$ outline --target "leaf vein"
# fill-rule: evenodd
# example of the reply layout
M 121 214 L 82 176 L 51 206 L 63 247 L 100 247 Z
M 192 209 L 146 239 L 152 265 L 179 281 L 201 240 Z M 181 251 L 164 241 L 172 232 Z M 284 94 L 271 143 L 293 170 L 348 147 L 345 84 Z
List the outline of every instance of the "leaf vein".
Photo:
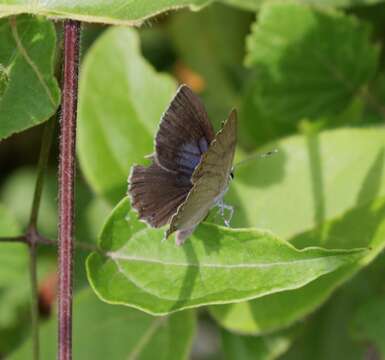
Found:
M 57 107 L 53 96 L 44 78 L 39 69 L 32 59 L 31 59 L 23 45 L 19 36 L 17 28 L 16 19 L 15 17 L 11 17 L 9 21 L 10 21 L 11 28 L 12 30 L 12 34 L 16 43 L 18 49 L 28 64 L 29 64 L 36 75 L 38 79 L 46 93 L 53 107 L 53 108 Z

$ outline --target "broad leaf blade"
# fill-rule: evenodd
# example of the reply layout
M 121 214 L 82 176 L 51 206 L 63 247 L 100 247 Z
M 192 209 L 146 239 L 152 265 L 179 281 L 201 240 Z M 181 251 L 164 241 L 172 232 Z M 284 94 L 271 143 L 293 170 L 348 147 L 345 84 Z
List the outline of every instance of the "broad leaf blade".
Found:
M 115 208 L 106 224 L 101 236 L 101 253 L 92 253 L 88 259 L 87 266 L 90 282 L 97 294 L 104 300 L 111 303 L 126 304 L 157 315 L 168 313 L 183 309 L 215 303 L 228 303 L 258 297 L 287 289 L 298 288 L 321 276 L 360 259 L 366 251 L 357 249 L 345 251 L 314 248 L 299 250 L 280 240 L 270 233 L 251 229 L 228 229 L 214 225 L 202 224 L 196 231 L 193 237 L 182 247 L 176 247 L 172 241 L 162 242 L 163 231 L 149 228 L 139 222 L 131 208 L 127 198 Z
M 318 281 L 309 284 L 301 289 L 274 294 L 251 302 L 211 308 L 213 316 L 224 326 L 232 330 L 257 334 L 272 331 L 289 325 L 311 312 L 326 300 L 334 290 L 372 260 L 385 247 L 385 189 L 383 180 L 385 164 L 384 150 L 385 132 L 381 129 L 346 129 L 326 132 L 316 136 L 290 138 L 279 143 L 280 153 L 268 160 L 254 160 L 235 176 L 233 188 L 236 192 L 237 197 L 230 196 L 228 202 L 236 201 L 240 209 L 237 211 L 248 215 L 248 225 L 277 229 L 278 233 L 298 247 L 314 245 L 335 248 L 369 247 L 373 249 L 360 262 L 325 276 Z M 250 198 L 257 198 L 259 202 L 251 203 Z M 239 224 L 241 217 L 234 221 Z
M 47 2 L 42 0 L 7 0 L 4 5 L 0 3 L 0 16 L 8 16 L 23 13 L 29 13 L 64 19 L 70 18 L 85 22 L 98 22 L 119 25 L 140 25 L 142 21 L 150 17 L 163 12 L 184 7 L 189 7 L 196 9 L 207 4 L 211 0 L 136 0 L 124 2 L 116 1 L 105 2 L 100 0 L 91 2 L 87 0 L 81 0 L 74 2 L 69 2 L 65 0 L 56 0 Z
M 54 76 L 54 66 L 56 43 L 56 35 L 53 24 L 49 21 L 28 16 L 21 16 L 16 18 L 0 20 L 0 34 L 1 38 L 0 47 L 0 140 L 16 132 L 21 131 L 44 122 L 54 114 L 58 106 L 60 97 L 57 82 Z
M 175 92 L 176 84 L 170 77 L 164 74 L 159 74 L 142 58 L 139 48 L 138 36 L 134 30 L 121 28 L 112 28 L 102 35 L 88 52 L 83 64 L 80 81 L 79 100 L 79 124 L 78 151 L 81 167 L 88 181 L 95 191 L 102 195 L 113 204 L 123 197 L 127 190 L 127 180 L 130 168 L 134 162 L 139 163 L 144 161 L 143 157 L 153 151 L 153 135 L 158 125 L 161 116 Z
M 304 118 L 318 119 L 319 117 L 335 115 L 344 110 L 352 101 L 356 95 L 361 95 L 362 88 L 374 77 L 378 63 L 378 49 L 370 43 L 370 28 L 354 18 L 335 11 L 322 11 L 304 5 L 293 3 L 273 2 L 264 5 L 247 41 L 248 51 L 246 63 L 257 72 L 256 88 L 254 96 L 266 116 L 284 126 L 291 124 L 293 131 L 297 122 Z
M 232 224 L 238 227 L 253 227 L 269 229 L 287 241 L 299 234 L 315 228 L 324 222 L 340 217 L 352 208 L 360 206 L 385 195 L 385 183 L 382 179 L 385 167 L 385 131 L 381 128 L 361 129 L 345 129 L 323 132 L 317 135 L 296 136 L 285 138 L 279 142 L 268 145 L 264 148 L 270 150 L 275 148 L 279 151 L 268 159 L 252 155 L 248 161 L 234 169 L 235 178 L 231 185 L 229 194 L 225 201 L 236 208 Z M 312 245 L 322 245 L 318 241 Z

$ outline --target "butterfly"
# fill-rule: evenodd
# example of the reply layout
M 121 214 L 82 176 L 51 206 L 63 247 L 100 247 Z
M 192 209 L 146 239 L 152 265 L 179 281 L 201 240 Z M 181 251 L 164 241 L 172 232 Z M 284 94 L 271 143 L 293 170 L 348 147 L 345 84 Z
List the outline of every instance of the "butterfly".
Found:
M 139 218 L 151 226 L 156 228 L 169 224 L 169 227 L 165 234 L 165 239 L 176 231 L 176 244 L 181 245 L 193 232 L 199 223 L 205 219 L 212 207 L 218 206 L 223 217 L 225 208 L 229 210 L 231 219 L 233 211 L 231 206 L 224 204 L 223 197 L 233 176 L 232 167 L 237 139 L 237 115 L 236 110 L 232 110 L 216 135 L 209 120 L 208 115 L 202 102 L 187 85 L 181 85 L 177 91 L 168 108 L 162 116 L 159 127 L 155 137 L 155 152 L 148 156 L 151 160 L 150 166 L 133 165 L 129 179 L 129 188 L 128 193 L 131 198 L 132 207 L 138 212 Z M 230 218 L 224 222 L 229 225 Z

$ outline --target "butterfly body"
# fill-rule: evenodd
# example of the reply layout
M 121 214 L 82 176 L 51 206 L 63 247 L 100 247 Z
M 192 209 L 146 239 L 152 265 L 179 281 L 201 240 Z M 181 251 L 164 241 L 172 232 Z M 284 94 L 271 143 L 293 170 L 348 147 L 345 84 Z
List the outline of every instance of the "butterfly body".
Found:
M 183 85 L 179 89 L 168 109 L 163 116 L 155 140 L 155 153 L 152 157 L 152 164 L 148 167 L 134 166 L 129 181 L 130 185 L 129 190 L 132 200 L 132 204 L 139 214 L 139 218 L 145 221 L 153 227 L 160 227 L 170 222 L 170 226 L 166 233 L 166 237 L 176 231 L 176 243 L 181 244 L 192 233 L 197 225 L 205 218 L 212 207 L 221 203 L 230 181 L 236 142 L 236 131 L 237 119 L 235 109 L 231 113 L 216 136 L 203 105 L 199 99 L 187 86 Z

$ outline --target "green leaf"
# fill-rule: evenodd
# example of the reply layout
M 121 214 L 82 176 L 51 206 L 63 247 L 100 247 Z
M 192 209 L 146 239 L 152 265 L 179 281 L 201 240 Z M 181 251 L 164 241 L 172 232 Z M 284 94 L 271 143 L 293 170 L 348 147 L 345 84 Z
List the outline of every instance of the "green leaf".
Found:
M 167 317 L 152 317 L 136 310 L 125 307 L 111 307 L 98 300 L 92 292 L 88 290 L 80 293 L 74 298 L 73 335 L 73 358 L 78 359 L 91 359 L 98 360 L 107 358 L 111 360 L 132 359 L 157 359 L 172 360 L 187 359 L 189 354 L 193 336 L 195 331 L 195 314 L 189 310 Z M 41 326 L 41 359 L 55 359 L 57 352 L 57 330 L 56 315 L 51 320 Z M 29 339 L 21 348 L 8 358 L 13 360 L 30 358 L 31 350 L 31 340 Z
M 381 0 L 299 0 L 298 2 L 305 4 L 326 7 L 353 7 L 366 6 L 384 2 Z M 220 0 L 225 3 L 230 5 L 252 11 L 253 10 L 259 10 L 263 4 L 268 3 L 269 0 Z
M 0 352 L 2 353 L 11 348 L 19 339 L 20 335 L 20 331 L 14 332 L 12 331 L 19 321 L 25 317 L 25 311 L 26 299 L 29 294 L 28 279 L 28 250 L 24 244 L 0 243 L 0 338 Z M 21 230 L 16 221 L 3 205 L 0 205 L 0 237 L 9 237 L 21 235 Z
M 146 19 L 157 14 L 184 7 L 189 7 L 193 10 L 198 10 L 202 7 L 209 4 L 214 0 L 135 0 L 123 3 L 115 1 L 106 3 L 104 2 L 90 2 L 83 0 L 73 3 L 63 0 L 57 0 L 46 2 L 39 0 L 3 0 L 0 4 L 0 17 L 15 15 L 23 13 L 28 13 L 63 19 L 69 18 L 92 23 L 99 22 L 108 24 L 125 25 L 140 25 Z M 375 4 L 383 0 L 302 0 L 303 3 L 313 4 L 323 6 L 329 6 L 344 7 Z M 259 10 L 260 6 L 268 0 L 215 0 L 247 10 Z
M 334 248 L 371 247 L 371 252 L 362 261 L 328 275 L 300 289 L 271 295 L 246 303 L 212 307 L 211 312 L 221 325 L 232 330 L 247 333 L 264 333 L 288 326 L 312 311 L 328 298 L 335 288 L 347 280 L 375 257 L 385 246 L 385 184 L 383 180 L 385 163 L 384 145 L 385 141 L 385 131 L 381 128 L 373 129 L 348 129 L 324 132 L 319 135 L 300 136 L 292 137 L 278 143 L 279 153 L 267 160 L 255 159 L 236 170 L 232 191 L 227 202 L 237 206 L 233 225 L 255 226 L 271 229 L 298 247 L 319 246 Z M 249 199 L 258 199 L 255 203 Z
M 232 360 L 230 359 L 249 360 L 257 359 L 262 360 L 271 360 L 276 359 L 286 352 L 290 347 L 299 330 L 295 328 L 282 331 L 271 335 L 263 336 L 243 336 L 231 333 L 225 330 L 221 329 L 222 341 L 225 355 L 225 359 Z
M 304 118 L 317 119 L 324 116 L 331 116 L 343 111 L 371 80 L 377 69 L 379 50 L 370 43 L 370 28 L 355 18 L 336 11 L 320 11 L 304 5 L 294 3 L 270 2 L 263 6 L 251 34 L 247 40 L 248 53 L 246 59 L 247 65 L 255 70 L 257 76 L 254 97 L 264 115 L 286 127 L 290 125 L 294 131 L 297 122 Z
M 275 121 L 274 117 L 265 114 L 262 109 L 260 104 L 256 100 L 255 94 L 258 90 L 259 85 L 255 74 L 251 73 L 246 81 L 243 89 L 242 98 L 239 108 L 239 126 L 238 145 L 247 150 L 254 150 L 264 144 L 289 134 L 293 133 L 293 128 L 292 124 Z
M 14 321 L 16 315 L 8 306 L 14 302 L 18 302 L 19 297 L 16 289 L 20 290 L 19 282 L 26 280 L 25 285 L 28 280 L 28 253 L 27 248 L 24 244 L 18 243 L 4 243 L 0 243 L 0 299 L 1 297 L 0 305 L 0 328 L 1 328 Z M 21 234 L 20 228 L 16 221 L 8 211 L 0 204 L 0 237 L 8 237 L 17 236 Z
M 137 219 L 136 212 L 132 211 L 128 199 L 124 199 L 113 211 L 102 232 L 100 244 L 101 252 L 91 254 L 87 261 L 87 271 L 91 285 L 100 298 L 107 302 L 117 304 L 125 304 L 153 314 L 160 315 L 183 309 L 215 303 L 226 303 L 249 299 L 288 289 L 298 288 L 319 277 L 360 259 L 367 252 L 358 249 L 349 251 L 327 250 L 316 248 L 297 250 L 289 244 L 280 240 L 270 233 L 251 229 L 230 229 L 208 224 L 202 224 L 191 239 L 182 247 L 176 247 L 173 241 L 162 242 L 163 231 L 149 228 Z
M 231 109 L 237 106 L 240 101 L 241 86 L 246 74 L 242 64 L 245 52 L 245 37 L 249 31 L 252 18 L 250 13 L 236 10 L 216 3 L 198 13 L 184 12 L 179 13 L 172 17 L 169 29 L 170 35 L 178 54 L 178 60 L 182 62 L 183 66 L 187 66 L 202 77 L 203 83 L 202 96 L 213 124 L 218 126 L 227 117 Z
M 210 310 L 215 319 L 223 326 L 234 331 L 258 334 L 273 331 L 290 325 L 311 312 L 327 300 L 334 290 L 349 279 L 364 266 L 371 261 L 376 254 L 384 248 L 385 230 L 385 197 L 377 201 L 353 210 L 345 215 L 342 219 L 331 222 L 320 228 L 301 235 L 301 237 L 309 239 L 316 243 L 315 239 L 323 239 L 328 247 L 331 243 L 348 246 L 372 246 L 372 251 L 358 263 L 346 267 L 324 277 L 297 290 L 284 292 L 268 296 L 246 303 L 241 303 L 229 306 L 210 307 Z
M 0 354 L 4 354 L 17 345 L 28 330 L 30 321 L 29 310 L 29 306 L 31 295 L 29 273 L 29 257 L 27 245 L 20 243 L 14 243 L 0 242 Z M 21 228 L 10 212 L 0 205 L 0 237 L 9 237 L 21 235 Z M 47 273 L 55 271 L 55 264 L 51 259 L 39 256 L 38 276 L 41 280 Z
M 261 6 L 266 0 L 222 0 L 224 3 L 247 10 L 253 11 L 259 10 Z
M 44 122 L 54 114 L 59 104 L 60 96 L 59 89 L 54 74 L 54 65 L 56 45 L 56 34 L 53 24 L 49 21 L 29 16 L 21 16 L 16 18 L 0 19 L 0 34 L 1 38 L 0 47 L 0 140 L 13 134 Z
M 381 354 L 381 358 L 385 358 L 385 342 L 384 338 L 385 334 L 385 316 L 384 312 L 385 298 L 383 295 L 376 298 L 370 299 L 358 309 L 354 315 L 353 322 L 353 327 L 354 337 L 361 342 L 369 342 Z
M 76 1 L 71 3 L 65 0 L 56 0 L 48 2 L 41 0 L 3 0 L 0 4 L 0 16 L 7 16 L 24 13 L 28 13 L 63 19 L 69 18 L 92 23 L 98 22 L 110 24 L 123 25 L 139 25 L 146 19 L 159 13 L 183 7 L 189 7 L 196 10 L 212 1 L 210 0 L 135 0 L 124 2 L 115 1 L 109 2 L 92 2 L 85 0 Z
M 7 177 L 1 188 L 0 197 L 1 201 L 9 210 L 23 229 L 27 227 L 29 220 L 36 180 L 36 171 L 31 168 L 24 167 L 17 170 Z M 44 180 L 44 184 L 38 219 L 38 228 L 41 233 L 46 236 L 53 239 L 57 238 L 57 176 L 52 172 L 48 172 Z
M 20 227 L 16 220 L 5 207 L 1 204 L 0 205 L 0 210 L 1 214 L 0 219 L 0 236 L 3 237 L 7 237 L 18 236 L 22 234 Z
M 34 169 L 27 167 L 22 167 L 11 173 L 3 183 L 0 193 L 0 200 L 14 216 L 22 228 L 26 228 L 28 225 L 37 175 Z M 100 219 L 106 218 L 111 209 L 101 198 L 93 197 L 90 191 L 80 179 L 77 178 L 75 202 L 78 213 L 76 219 L 76 235 L 77 241 L 90 242 L 95 243 L 102 226 Z M 57 238 L 57 177 L 54 172 L 48 171 L 45 177 L 41 201 L 39 210 L 38 225 L 39 232 L 53 240 Z
M 162 115 L 173 95 L 177 85 L 168 75 L 156 73 L 154 69 L 146 62 L 140 54 L 138 36 L 134 30 L 122 28 L 112 28 L 104 33 L 94 44 L 87 54 L 82 67 L 79 94 L 78 153 L 82 170 L 93 189 L 114 204 L 125 195 L 127 188 L 127 179 L 131 165 L 135 162 L 143 162 L 143 157 L 153 151 L 153 135 Z
M 312 359 L 316 360 L 331 359 L 343 359 L 360 360 L 366 358 L 368 343 L 373 338 L 365 338 L 364 331 L 359 334 L 364 336 L 357 336 L 359 327 L 352 327 L 352 320 L 356 319 L 355 314 L 365 307 L 371 299 L 378 297 L 380 291 L 382 291 L 385 272 L 385 257 L 382 253 L 370 266 L 362 271 L 351 281 L 347 283 L 325 304 L 311 316 L 305 319 L 302 333 L 297 337 L 296 341 L 287 354 L 283 356 L 282 360 L 297 359 Z M 368 323 L 374 329 L 377 325 L 378 335 L 383 331 L 380 325 L 381 321 L 380 310 L 376 319 L 365 316 L 360 318 Z
M 9 175 L 4 182 L 0 192 L 0 200 L 14 216 L 21 228 L 26 229 L 29 221 L 31 208 L 36 180 L 36 171 L 31 168 L 20 168 Z M 103 224 L 100 220 L 106 218 L 111 209 L 99 198 L 93 197 L 90 191 L 85 185 L 79 177 L 76 182 L 76 192 L 75 201 L 77 212 L 75 228 L 75 237 L 78 242 L 82 242 L 95 243 L 99 233 Z M 53 240 L 57 240 L 57 177 L 54 172 L 48 171 L 45 177 L 39 212 L 37 227 L 40 233 Z M 74 287 L 77 288 L 87 285 L 84 263 L 89 252 L 79 248 L 75 253 L 75 262 L 74 260 L 75 272 Z M 56 258 L 56 249 L 50 248 L 41 253 L 42 257 L 39 257 L 39 266 L 42 261 L 54 262 Z
M 299 234 L 313 229 L 324 222 L 341 217 L 354 207 L 358 207 L 378 198 L 385 196 L 385 182 L 381 180 L 385 165 L 385 129 L 380 128 L 343 129 L 323 132 L 319 134 L 288 137 L 278 142 L 267 145 L 259 151 L 278 149 L 277 153 L 268 158 L 252 155 L 240 166 L 235 165 L 234 178 L 225 201 L 234 206 L 235 210 L 232 225 L 236 227 L 253 227 L 269 229 L 282 238 L 289 240 Z M 321 245 L 318 241 L 312 245 Z
M 369 118 L 368 114 L 364 113 L 366 102 L 360 97 L 355 97 L 351 104 L 342 112 L 334 116 L 324 117 L 320 117 L 312 120 L 304 119 L 296 124 L 296 130 L 293 123 L 276 121 L 274 116 L 266 114 L 263 110 L 261 105 L 256 99 L 255 94 L 259 85 L 255 74 L 250 74 L 244 89 L 242 101 L 239 108 L 239 116 L 240 120 L 239 129 L 239 145 L 246 149 L 252 150 L 273 141 L 288 135 L 292 134 L 294 130 L 305 132 L 329 128 L 336 128 L 347 125 L 354 126 L 372 123 L 376 122 Z M 378 122 L 383 121 L 381 113 L 377 107 L 371 109 Z

